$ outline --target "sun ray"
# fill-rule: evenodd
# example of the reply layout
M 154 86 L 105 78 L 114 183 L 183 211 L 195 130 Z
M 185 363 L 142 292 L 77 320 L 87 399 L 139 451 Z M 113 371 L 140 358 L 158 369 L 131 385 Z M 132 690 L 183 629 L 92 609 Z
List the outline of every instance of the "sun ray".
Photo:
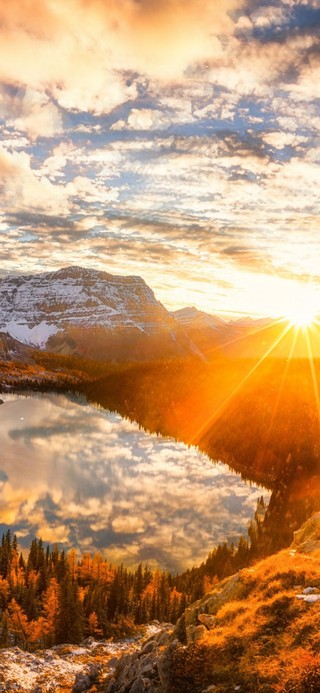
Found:
M 211 348 L 206 351 L 206 355 L 212 354 L 216 351 L 220 350 L 227 346 L 233 345 L 242 341 L 246 341 L 248 338 L 248 333 L 244 334 L 239 336 L 225 342 L 224 341 L 222 345 L 220 344 Z M 257 328 L 253 329 L 249 336 L 252 337 L 257 335 L 262 332 L 267 330 L 271 327 L 275 327 L 284 323 L 284 318 L 282 317 L 272 321 L 270 324 L 257 327 Z
M 288 323 L 284 328 L 281 333 L 265 353 L 251 369 L 235 388 L 217 408 L 214 412 L 205 422 L 193 436 L 189 444 L 197 444 L 210 425 L 216 421 L 223 412 L 227 406 L 259 367 L 274 350 L 292 327 Z
M 270 436 L 274 421 L 276 417 L 283 392 L 290 365 L 292 360 L 296 345 L 299 332 L 298 330 L 294 330 L 292 343 L 290 349 L 288 357 L 284 371 L 282 376 L 279 390 L 276 401 L 274 405 L 269 427 L 266 438 L 266 443 Z
M 307 347 L 310 367 L 313 386 L 318 416 L 319 428 L 320 426 L 320 400 L 318 384 L 316 374 L 311 342 L 308 328 L 305 332 L 305 336 Z

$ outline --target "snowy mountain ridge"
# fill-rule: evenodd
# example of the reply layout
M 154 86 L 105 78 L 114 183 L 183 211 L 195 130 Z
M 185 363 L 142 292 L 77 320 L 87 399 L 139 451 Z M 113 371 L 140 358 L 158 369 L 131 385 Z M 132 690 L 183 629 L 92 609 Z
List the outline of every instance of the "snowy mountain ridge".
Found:
M 119 276 L 96 270 L 77 267 L 68 267 L 57 271 L 31 275 L 8 276 L 0 280 L 0 330 L 9 334 L 23 343 L 44 348 L 49 338 L 71 326 L 79 328 L 87 328 L 100 326 L 108 330 L 113 330 L 120 327 L 130 330 L 139 331 L 151 335 L 163 330 L 167 331 L 173 328 L 175 322 L 169 313 L 155 297 L 150 287 L 139 276 Z

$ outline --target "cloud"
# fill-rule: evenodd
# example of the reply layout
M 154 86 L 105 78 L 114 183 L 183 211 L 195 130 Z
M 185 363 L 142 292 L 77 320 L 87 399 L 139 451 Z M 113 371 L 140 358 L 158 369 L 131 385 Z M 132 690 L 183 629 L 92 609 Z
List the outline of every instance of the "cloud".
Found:
M 282 149 L 287 146 L 289 146 L 297 148 L 300 144 L 308 142 L 308 138 L 302 135 L 298 135 L 295 133 L 279 131 L 263 134 L 263 140 L 269 144 L 277 149 Z
M 122 273 L 141 273 L 163 301 L 174 308 L 196 299 L 204 310 L 226 308 L 228 290 L 230 302 L 239 301 L 243 278 L 249 272 L 284 272 L 286 263 L 292 273 L 307 273 L 304 239 L 317 225 L 320 116 L 316 97 L 319 80 L 319 50 L 317 45 L 318 3 L 280 0 L 276 2 L 187 0 L 68 0 L 0 1 L 0 125 L 1 147 L 0 156 L 1 250 L 2 271 L 33 270 L 48 266 L 54 269 L 66 261 Z M 317 238 L 308 265 L 316 269 Z
M 51 137 L 63 133 L 62 122 L 62 117 L 60 112 L 56 105 L 52 103 L 47 95 L 40 91 L 35 91 L 31 89 L 17 90 L 2 87 L 0 90 L 0 115 L 6 122 L 7 126 L 26 133 L 32 138 L 43 137 Z
M 120 7 L 118 3 L 105 3 L 101 0 L 90 0 L 85 3 L 87 9 L 95 11 L 99 18 L 104 17 L 106 25 L 111 20 L 118 25 L 117 38 L 128 62 L 132 67 L 140 72 L 161 78 L 169 79 L 179 77 L 194 62 L 204 60 L 216 47 L 220 52 L 220 43 L 216 37 L 223 32 L 230 31 L 233 24 L 229 13 L 241 4 L 238 0 L 217 0 L 214 4 L 207 0 L 142 0 L 138 2 L 128 1 Z
M 35 172 L 31 167 L 31 156 L 25 152 L 16 152 L 10 153 L 0 149 L 0 182 L 2 203 L 6 206 L 8 213 L 11 208 L 11 210 L 24 209 L 30 211 L 30 209 L 67 214 L 69 209 L 67 192 L 62 186 L 54 185 L 46 176 L 38 177 Z
M 225 31 L 231 31 L 233 24 L 229 13 L 239 5 L 239 0 L 222 0 L 212 3 L 207 0 L 144 0 L 119 3 L 112 0 L 71 0 L 67 3 L 59 0 L 53 4 L 46 0 L 37 0 L 31 5 L 27 1 L 13 0 L 10 4 L 1 0 L 0 7 L 0 37 L 2 49 L 0 56 L 0 79 L 8 83 L 25 85 L 35 91 L 49 89 L 59 104 L 66 109 L 74 109 L 98 114 L 110 112 L 113 108 L 137 96 L 137 85 L 123 74 L 129 70 L 161 79 L 173 79 L 181 76 L 193 62 L 204 60 L 213 51 L 221 51 L 218 35 Z M 45 105 L 41 104 L 39 117 L 42 128 L 44 118 L 52 118 L 54 114 L 45 113 Z

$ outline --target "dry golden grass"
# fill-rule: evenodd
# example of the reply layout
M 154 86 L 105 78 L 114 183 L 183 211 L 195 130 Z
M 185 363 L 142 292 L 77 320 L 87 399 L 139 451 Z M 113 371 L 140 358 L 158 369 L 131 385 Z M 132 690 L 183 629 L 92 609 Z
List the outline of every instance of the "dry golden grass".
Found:
M 216 685 L 215 693 L 228 693 L 238 686 L 246 693 L 320 693 L 320 602 L 308 603 L 296 597 L 308 586 L 320 588 L 320 563 L 318 554 L 306 555 L 286 550 L 257 563 L 251 568 L 242 570 L 240 576 L 245 588 L 243 598 L 226 602 L 215 613 L 215 627 L 208 631 L 202 639 L 181 649 L 173 664 L 175 675 L 171 693 L 198 693 L 212 683 Z

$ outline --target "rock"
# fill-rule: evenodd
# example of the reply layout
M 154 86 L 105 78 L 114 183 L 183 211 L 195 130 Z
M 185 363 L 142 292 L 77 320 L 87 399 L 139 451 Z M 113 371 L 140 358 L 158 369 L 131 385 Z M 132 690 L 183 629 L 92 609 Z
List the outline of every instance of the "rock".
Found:
M 93 637 L 92 636 L 88 636 L 88 637 L 82 640 L 80 644 L 81 647 L 89 647 L 95 644 L 95 641 Z
M 303 593 L 304 595 L 316 593 L 318 592 L 318 588 L 316 587 L 307 586 L 303 591 Z
M 105 693 L 114 693 L 116 689 L 116 680 L 113 678 L 111 678 L 107 683 L 105 690 Z
M 186 627 L 187 642 L 188 644 L 198 642 L 207 632 L 207 628 L 203 625 L 193 626 L 195 625 L 191 625 Z
M 119 658 L 117 657 L 112 657 L 108 662 L 108 667 L 113 668 L 119 663 Z
M 88 672 L 85 674 L 81 672 L 76 675 L 75 683 L 72 688 L 72 693 L 83 693 L 89 690 L 97 680 L 99 676 L 99 670 L 97 666 L 91 665 Z
M 147 654 L 151 652 L 154 649 L 155 645 L 155 641 L 154 639 L 147 642 L 142 649 L 141 654 Z
M 181 648 L 181 645 L 178 640 L 174 640 L 161 654 L 161 655 L 157 661 L 157 668 L 162 688 L 160 689 L 168 693 L 171 679 L 171 668 L 172 656 L 174 652 L 177 648 Z
M 155 664 L 152 662 L 148 662 L 145 664 L 146 665 L 141 667 L 141 673 L 144 677 L 149 678 L 150 678 L 154 675 L 155 671 Z
M 315 551 L 320 551 L 320 512 L 317 512 L 303 524 L 301 528 L 294 532 L 294 539 L 290 547 L 291 550 L 295 550 L 301 553 L 311 553 Z
M 171 636 L 171 632 L 162 632 L 157 638 L 157 645 L 160 646 L 166 645 L 170 642 Z
M 213 693 L 217 690 L 217 686 L 215 684 L 211 684 L 213 685 L 209 685 L 206 689 L 203 689 L 201 693 Z
M 91 688 L 92 684 L 90 680 L 89 676 L 83 674 L 83 673 L 79 673 L 76 675 L 76 679 L 74 684 L 72 688 L 72 693 L 83 693 Z
M 0 405 L 3 404 L 4 404 L 4 402 L 0 397 Z
M 134 681 L 134 682 L 132 686 L 130 687 L 129 692 L 132 693 L 144 693 L 149 690 L 150 692 L 151 685 L 150 687 L 150 683 L 147 679 L 140 677 Z
M 301 594 L 299 595 L 295 595 L 297 599 L 303 600 L 304 602 L 309 603 L 315 603 L 319 601 L 320 599 L 320 594 L 312 594 L 304 595 L 306 594 Z
M 198 619 L 202 625 L 203 624 L 208 630 L 210 630 L 215 627 L 216 623 L 216 619 L 211 615 L 210 614 L 202 613 L 203 614 L 198 614 Z

